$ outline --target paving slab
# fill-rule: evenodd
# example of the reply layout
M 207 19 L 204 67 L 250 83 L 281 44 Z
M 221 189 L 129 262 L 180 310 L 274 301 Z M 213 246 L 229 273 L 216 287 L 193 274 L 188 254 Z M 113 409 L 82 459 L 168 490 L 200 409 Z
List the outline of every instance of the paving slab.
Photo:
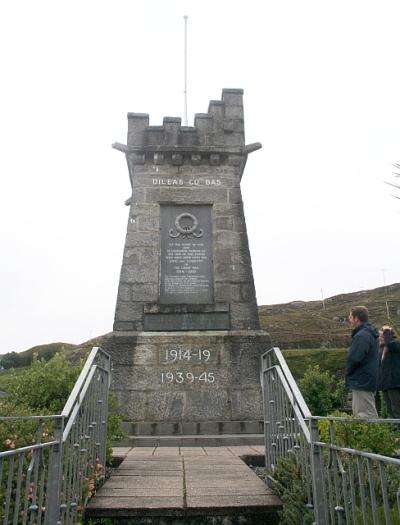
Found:
M 196 486 L 207 486 L 207 481 L 209 484 L 209 486 L 215 486 L 214 483 L 219 482 L 225 481 L 225 485 L 228 480 L 232 484 L 249 481 L 252 479 L 249 475 L 242 475 L 240 476 L 236 475 L 232 475 L 225 473 L 218 473 L 212 477 L 205 475 L 192 473 L 194 474 L 185 475 L 186 483 Z
M 152 455 L 157 447 L 131 447 L 127 455 L 129 457 L 133 456 Z
M 257 515 L 276 511 L 280 506 L 280 501 L 263 482 L 239 457 L 244 456 L 263 456 L 263 447 L 243 446 L 217 447 L 147 447 L 137 448 L 119 447 L 118 453 L 126 457 L 87 506 L 87 516 L 177 516 L 185 520 L 185 516 L 199 516 L 225 515 L 241 513 Z
M 188 508 L 219 508 L 223 507 L 227 509 L 231 509 L 237 507 L 258 507 L 273 506 L 280 507 L 280 500 L 274 495 L 266 494 L 268 495 L 242 496 L 229 495 L 227 496 L 222 495 L 214 496 L 208 496 L 207 498 L 201 497 L 187 497 L 187 504 Z
M 171 508 L 169 509 L 183 508 L 183 497 L 139 496 L 141 497 L 105 497 L 99 498 L 96 502 L 96 507 L 100 509 L 116 509 L 120 510 L 143 509 L 162 509 Z M 91 507 L 90 502 L 88 507 Z
M 179 487 L 183 486 L 183 477 L 165 476 L 161 477 L 155 476 L 112 476 L 104 485 L 104 487 L 111 488 L 126 488 L 135 487 L 151 488 L 156 487 L 160 488 L 167 487 Z
M 180 447 L 156 447 L 154 454 L 156 456 L 180 456 Z
M 118 477 L 122 477 L 126 479 L 133 477 L 161 477 L 178 477 L 183 478 L 183 470 L 139 470 L 131 469 L 133 470 L 126 469 L 118 471 Z M 111 479 L 114 479 L 113 475 Z
M 227 447 L 232 454 L 238 456 L 257 455 L 260 453 L 256 451 L 254 447 L 250 446 L 230 446 L 228 447 Z
M 127 455 L 130 451 L 133 448 L 131 447 L 113 447 L 112 450 L 112 456 L 115 457 L 123 457 Z
M 198 456 L 203 457 L 201 456 L 206 456 L 206 453 L 203 447 L 180 447 L 180 452 L 181 456 L 186 456 L 184 457 L 191 456 Z
M 120 471 L 125 470 L 157 470 L 161 468 L 165 471 L 166 470 L 182 470 L 183 466 L 182 462 L 171 462 L 163 461 L 165 462 L 139 461 L 134 462 L 132 461 L 128 462 L 124 461 L 120 466 L 118 470 Z
M 205 451 L 206 455 L 213 456 L 217 455 L 220 456 L 232 456 L 234 455 L 229 448 L 225 447 L 203 447 Z
M 264 485 L 260 486 L 259 485 L 238 483 L 237 486 L 228 486 L 225 484 L 219 487 L 211 486 L 208 485 L 204 487 L 186 485 L 186 491 L 187 497 L 212 496 L 225 495 L 252 495 L 250 496 L 259 495 L 272 494 L 272 491 Z
M 239 464 L 243 465 L 243 461 L 238 457 L 222 455 L 217 455 L 213 456 L 184 456 L 184 460 L 186 465 L 198 464 L 219 465 L 235 464 Z
M 131 487 L 132 488 L 102 488 L 97 492 L 96 497 L 114 497 L 118 498 L 123 497 L 136 497 L 140 496 L 151 497 L 153 496 L 158 497 L 160 496 L 160 488 L 158 487 L 147 488 L 139 487 L 135 488 Z M 162 497 L 183 497 L 183 486 L 180 487 L 164 487 L 162 490 Z
M 164 455 L 149 455 L 133 456 L 129 455 L 125 458 L 124 463 L 127 462 L 145 461 L 154 462 L 160 464 L 165 461 L 168 462 L 179 462 L 183 461 L 181 456 Z

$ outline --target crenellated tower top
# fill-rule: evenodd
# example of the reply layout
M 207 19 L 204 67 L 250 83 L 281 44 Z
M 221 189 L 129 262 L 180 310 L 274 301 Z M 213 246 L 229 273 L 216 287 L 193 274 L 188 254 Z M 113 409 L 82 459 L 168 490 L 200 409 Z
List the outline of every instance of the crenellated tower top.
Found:
M 160 164 L 169 163 L 173 165 L 195 164 L 213 164 L 223 162 L 229 154 L 234 157 L 230 160 L 243 169 L 247 155 L 251 152 L 261 148 L 260 142 L 245 146 L 243 99 L 243 89 L 223 89 L 221 100 L 211 100 L 208 109 L 208 113 L 195 113 L 194 126 L 182 126 L 180 117 L 164 117 L 162 126 L 149 126 L 149 113 L 128 113 L 128 125 L 127 144 L 114 143 L 112 147 L 125 153 L 127 158 L 132 180 L 134 165 L 142 165 L 148 162 L 152 164 Z

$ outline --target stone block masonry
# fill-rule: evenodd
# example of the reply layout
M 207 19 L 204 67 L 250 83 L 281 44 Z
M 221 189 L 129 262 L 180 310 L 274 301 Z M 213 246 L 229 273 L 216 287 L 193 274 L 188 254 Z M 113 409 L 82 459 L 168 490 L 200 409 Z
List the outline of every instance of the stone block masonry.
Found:
M 141 113 L 128 113 L 128 145 L 114 144 L 114 148 L 125 151 L 133 193 L 128 200 L 130 210 L 114 325 L 114 331 L 194 329 L 259 330 L 259 323 L 240 187 L 240 182 L 248 153 L 261 145 L 245 146 L 243 107 L 241 89 L 224 89 L 221 101 L 210 101 L 208 113 L 195 115 L 195 127 L 182 127 L 180 118 L 165 117 L 162 126 L 149 126 L 149 115 Z M 168 318 L 164 312 L 149 312 L 148 306 L 167 302 L 186 305 L 180 319 L 177 311 Z M 192 303 L 214 304 L 227 303 L 227 312 L 225 316 L 208 311 L 208 315 L 189 309 Z M 196 236 L 196 231 L 190 232 L 194 218 L 206 208 L 208 208 L 209 223 L 206 229 L 200 223 L 198 227 L 203 233 L 202 238 Z M 176 259 L 180 253 L 185 253 L 185 264 L 179 265 Z M 180 235 L 179 228 L 189 228 L 189 233 Z M 199 266 L 196 256 L 200 253 L 204 254 Z M 180 216 L 177 229 L 174 221 Z M 230 287 L 233 293 L 226 293 Z
M 128 113 L 127 145 L 117 143 L 112 146 L 126 154 L 132 193 L 126 203 L 130 207 L 113 330 L 107 344 L 114 361 L 113 388 L 131 423 L 171 423 L 173 427 L 208 422 L 255 421 L 261 418 L 261 399 L 259 381 L 260 355 L 269 347 L 269 338 L 260 328 L 240 185 L 248 154 L 260 148 L 261 144 L 245 145 L 243 101 L 243 91 L 239 89 L 223 89 L 221 100 L 211 101 L 207 113 L 196 114 L 193 127 L 181 126 L 181 118 L 165 117 L 161 126 L 149 126 L 149 114 Z

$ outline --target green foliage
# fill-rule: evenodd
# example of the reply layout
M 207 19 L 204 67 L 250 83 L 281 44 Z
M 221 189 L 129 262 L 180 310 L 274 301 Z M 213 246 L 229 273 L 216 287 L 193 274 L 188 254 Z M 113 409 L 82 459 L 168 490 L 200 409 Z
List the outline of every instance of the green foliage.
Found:
M 109 411 L 108 415 L 107 428 L 107 454 L 106 456 L 107 464 L 110 465 L 112 460 L 112 443 L 115 441 L 119 441 L 123 439 L 127 436 L 122 427 L 122 423 L 123 419 L 116 399 L 112 394 L 109 394 L 108 405 Z
M 40 431 L 40 436 L 38 435 L 39 427 L 38 422 L 27 421 L 23 420 L 8 420 L 4 421 L 0 421 L 0 451 L 5 451 L 30 445 L 36 442 L 39 437 L 43 442 L 47 441 L 52 432 L 52 428 L 51 423 L 45 422 Z M 49 414 L 49 410 L 34 410 L 29 406 L 18 403 L 11 402 L 8 400 L 0 400 L 0 416 L 15 416 L 38 415 L 45 415 Z
M 299 383 L 299 387 L 312 414 L 316 416 L 325 416 L 331 411 L 344 405 L 346 398 L 346 390 L 343 380 L 338 380 L 327 371 L 321 371 L 319 365 L 308 367 L 303 378 Z
M 278 459 L 276 468 L 273 473 L 274 487 L 282 501 L 282 511 L 279 512 L 281 525 L 311 525 L 314 521 L 313 513 L 307 506 L 307 494 L 306 490 L 307 484 L 302 471 L 300 462 L 297 451 L 291 450 L 288 455 Z
M 0 391 L 8 393 L 11 384 L 15 381 L 15 377 L 25 372 L 25 368 L 16 368 L 18 369 L 14 369 L 0 370 Z
M 13 371 L 7 375 L 8 379 L 7 390 L 10 396 L 0 401 L 0 416 L 16 416 L 47 415 L 60 413 L 67 399 L 78 376 L 80 367 L 69 363 L 62 354 L 57 354 L 49 361 L 40 360 L 35 356 L 31 367 L 22 371 Z M 20 421 L 0 421 L 0 450 L 5 450 L 22 447 L 36 442 L 38 438 L 45 441 L 52 433 L 52 423 L 45 423 L 40 431 L 40 437 L 37 433 L 39 428 L 37 422 Z
M 76 346 L 65 343 L 49 343 L 51 344 L 39 345 L 22 352 L 9 352 L 0 357 L 0 366 L 5 369 L 26 367 L 30 366 L 34 358 L 34 355 L 37 354 L 39 358 L 48 361 L 58 352 L 65 353 L 65 351 L 75 347 Z
M 11 352 L 6 354 L 2 357 L 0 362 L 2 367 L 5 369 L 14 368 L 22 366 L 27 366 L 23 364 L 20 363 L 24 361 L 17 352 Z
M 23 370 L 13 370 L 6 374 L 7 380 L 6 390 L 9 394 L 8 398 L 0 400 L 0 416 L 39 415 L 60 414 L 79 375 L 81 365 L 75 365 L 68 361 L 64 354 L 57 354 L 47 362 L 35 356 L 30 368 Z M 37 424 L 20 421 L 16 422 L 0 422 L 0 450 L 6 450 L 10 448 L 17 448 L 35 442 Z M 107 429 L 107 462 L 111 463 L 112 447 L 112 442 L 120 440 L 127 436 L 122 429 L 122 420 L 116 399 L 110 394 L 109 399 L 109 411 Z M 44 431 L 46 435 L 52 430 L 46 427 Z
M 327 371 L 332 375 L 339 379 L 343 379 L 347 353 L 347 348 L 326 348 L 324 349 L 311 349 L 289 350 L 284 350 L 283 354 L 292 373 L 297 382 L 302 379 L 307 369 L 311 366 L 319 365 L 322 369 Z
M 400 435 L 398 429 L 392 425 L 384 422 L 380 423 L 369 423 L 352 421 L 353 417 L 338 411 L 329 414 L 336 417 L 344 417 L 347 421 L 334 421 L 330 423 L 327 419 L 319 421 L 319 429 L 321 441 L 326 442 L 330 442 L 330 432 L 333 431 L 335 437 L 334 442 L 340 446 L 388 456 L 393 456 L 400 447 Z
M 39 360 L 35 355 L 31 367 L 21 374 L 14 376 L 14 380 L 10 383 L 8 391 L 11 399 L 34 410 L 42 410 L 46 409 L 55 414 L 60 413 L 72 389 L 80 371 L 80 366 L 70 364 L 63 354 L 56 354 L 50 361 Z

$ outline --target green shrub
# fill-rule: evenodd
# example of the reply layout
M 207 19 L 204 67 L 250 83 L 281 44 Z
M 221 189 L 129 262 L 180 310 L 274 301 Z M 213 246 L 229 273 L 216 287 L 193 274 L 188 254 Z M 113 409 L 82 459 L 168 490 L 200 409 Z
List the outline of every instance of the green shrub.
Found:
M 107 424 L 107 452 L 106 459 L 108 465 L 111 465 L 112 455 L 112 443 L 126 438 L 126 433 L 123 431 L 122 426 L 123 419 L 116 399 L 112 394 L 109 394 L 109 398 L 108 403 L 109 410 Z
M 56 354 L 53 358 L 46 362 L 35 355 L 33 362 L 30 368 L 23 371 L 19 370 L 13 371 L 9 374 L 7 386 L 9 397 L 0 401 L 0 416 L 16 416 L 60 414 L 78 377 L 81 367 L 70 363 L 63 354 Z M 9 422 L 0 422 L 0 450 L 6 450 L 10 448 L 16 448 L 36 442 L 36 432 L 37 424 L 21 421 Z M 109 407 L 107 441 L 107 460 L 110 464 L 112 451 L 112 442 L 120 440 L 127 436 L 122 429 L 122 416 L 120 415 L 116 399 L 110 394 L 109 399 Z M 48 424 L 44 431 L 46 435 L 51 431 Z
M 7 420 L 5 421 L 0 421 L 0 451 L 4 451 L 31 445 L 36 442 L 39 437 L 43 442 L 48 441 L 52 434 L 52 423 L 47 421 L 43 424 L 40 437 L 38 433 L 39 426 L 38 421 L 14 420 Z M 44 415 L 49 414 L 49 410 L 32 410 L 32 408 L 26 405 L 12 402 L 6 399 L 0 401 L 0 416 L 15 416 L 38 415 Z
M 353 417 L 338 411 L 329 414 L 336 417 L 345 417 L 348 421 L 335 421 L 330 424 L 328 420 L 323 420 L 319 421 L 319 430 L 321 442 L 330 442 L 330 425 L 333 425 L 335 436 L 335 444 L 340 446 L 388 456 L 393 456 L 400 447 L 400 436 L 398 430 L 390 424 L 384 422 L 376 424 L 352 421 Z
M 299 452 L 293 449 L 287 455 L 278 459 L 276 468 L 273 473 L 274 487 L 282 502 L 282 509 L 279 513 L 280 525 L 311 525 L 314 521 L 313 513 L 311 509 L 307 507 L 308 500 L 306 487 L 307 483 L 302 472 L 301 465 L 299 458 Z
M 15 375 L 9 386 L 10 401 L 14 400 L 20 405 L 25 405 L 31 409 L 49 410 L 52 414 L 57 414 L 61 412 L 66 401 L 78 377 L 81 367 L 80 365 L 73 365 L 66 359 L 64 355 L 58 353 L 53 358 L 46 362 L 38 359 L 36 354 L 30 367 L 21 374 Z
M 306 371 L 303 378 L 299 383 L 299 387 L 313 416 L 325 416 L 334 409 L 343 407 L 346 399 L 346 390 L 343 380 L 338 380 L 326 371 L 321 371 L 319 365 L 309 366 Z
M 294 349 L 283 350 L 283 354 L 292 373 L 296 381 L 298 381 L 302 379 L 308 367 L 318 365 L 320 365 L 321 369 L 325 370 L 339 379 L 343 379 L 347 355 L 347 348 L 325 348 L 309 349 L 304 349 L 292 350 Z

